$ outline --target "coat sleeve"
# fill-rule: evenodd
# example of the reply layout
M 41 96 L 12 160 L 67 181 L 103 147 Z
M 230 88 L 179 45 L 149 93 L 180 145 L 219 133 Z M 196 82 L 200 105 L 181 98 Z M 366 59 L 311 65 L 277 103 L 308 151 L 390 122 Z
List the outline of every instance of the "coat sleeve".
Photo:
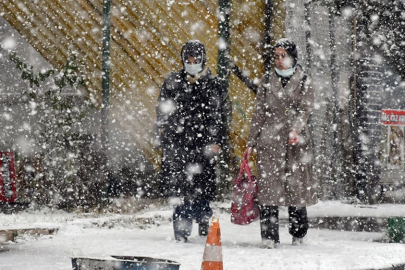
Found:
M 299 134 L 300 134 L 307 124 L 307 123 L 312 111 L 314 100 L 314 89 L 313 89 L 311 80 L 308 76 L 305 81 L 304 85 L 301 89 L 300 96 L 300 101 L 298 105 L 298 110 L 292 121 L 291 128 L 291 130 L 295 130 Z
M 155 148 L 161 148 L 162 138 L 167 131 L 167 127 L 170 126 L 171 116 L 175 110 L 175 103 L 173 100 L 173 82 L 176 76 L 172 72 L 165 80 L 163 84 L 157 101 L 156 112 L 156 122 L 153 129 L 153 144 Z
M 268 106 L 266 103 L 266 86 L 265 88 L 264 83 L 262 80 L 262 82 L 258 88 L 258 90 L 255 101 L 253 116 L 251 122 L 250 130 L 248 140 L 247 146 L 253 147 L 256 146 L 258 137 L 259 137 L 261 131 L 265 120 L 265 114 L 267 110 Z
M 213 78 L 213 82 L 214 84 L 211 90 L 212 91 L 209 100 L 208 108 L 209 114 L 208 143 L 221 145 L 224 133 L 224 124 L 225 126 L 224 119 L 225 121 L 224 114 L 224 102 L 222 99 L 222 94 L 223 90 L 217 78 Z
M 157 102 L 156 113 L 157 117 L 156 126 L 158 128 L 163 128 L 169 124 L 169 119 L 175 110 L 175 104 L 173 100 L 173 82 L 175 79 L 175 74 L 170 74 L 165 80 L 161 88 L 161 89 Z

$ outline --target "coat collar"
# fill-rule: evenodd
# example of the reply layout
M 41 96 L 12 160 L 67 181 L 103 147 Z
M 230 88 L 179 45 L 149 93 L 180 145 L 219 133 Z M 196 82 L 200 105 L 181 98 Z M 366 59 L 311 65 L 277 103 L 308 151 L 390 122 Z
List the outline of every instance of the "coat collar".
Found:
M 287 83 L 285 87 L 283 89 L 280 79 L 275 72 L 275 70 L 271 75 L 270 84 L 268 88 L 272 91 L 272 92 L 278 99 L 283 100 L 288 97 L 294 96 L 294 92 L 297 88 L 297 84 L 300 84 L 302 79 L 304 75 L 304 72 L 302 68 L 298 65 L 295 71 L 295 72 Z
M 186 74 L 187 80 L 192 84 L 196 83 L 200 78 L 207 75 L 210 71 L 210 69 L 206 66 L 201 72 L 194 77 L 193 77 L 188 74 Z

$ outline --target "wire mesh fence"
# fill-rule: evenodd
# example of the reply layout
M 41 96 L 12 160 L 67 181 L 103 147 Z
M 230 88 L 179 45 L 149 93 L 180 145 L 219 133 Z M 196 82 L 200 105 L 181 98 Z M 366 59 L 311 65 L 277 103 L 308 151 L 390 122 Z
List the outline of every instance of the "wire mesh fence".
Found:
M 286 35 L 297 43 L 299 54 L 299 62 L 311 77 L 315 90 L 315 102 L 313 114 L 310 119 L 313 136 L 315 162 L 314 171 L 319 183 L 319 189 L 322 198 L 334 199 L 350 195 L 352 178 L 343 174 L 341 167 L 342 160 L 338 158 L 342 156 L 341 149 L 338 144 L 340 135 L 348 132 L 347 127 L 337 126 L 334 113 L 340 112 L 339 123 L 348 122 L 348 110 L 349 104 L 351 63 L 352 55 L 351 20 L 350 16 L 338 15 L 329 6 L 316 2 L 310 2 L 303 0 L 287 0 L 286 5 Z M 337 84 L 337 90 L 333 86 L 333 79 Z M 332 73 L 334 64 L 337 72 Z

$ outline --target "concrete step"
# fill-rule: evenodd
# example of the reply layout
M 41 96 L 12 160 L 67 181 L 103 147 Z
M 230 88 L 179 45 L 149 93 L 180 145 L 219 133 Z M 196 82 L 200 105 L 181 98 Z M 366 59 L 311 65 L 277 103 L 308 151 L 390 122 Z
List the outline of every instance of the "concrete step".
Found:
M 12 229 L 0 230 L 0 244 L 11 241 L 11 242 L 15 241 L 16 237 L 23 235 L 39 236 L 46 235 L 52 235 L 56 233 L 58 229 L 56 228 L 26 228 L 24 229 Z

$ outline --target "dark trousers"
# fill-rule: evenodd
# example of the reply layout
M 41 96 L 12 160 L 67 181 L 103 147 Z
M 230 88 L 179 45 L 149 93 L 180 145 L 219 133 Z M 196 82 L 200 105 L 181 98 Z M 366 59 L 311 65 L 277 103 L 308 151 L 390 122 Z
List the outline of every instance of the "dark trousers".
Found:
M 183 199 L 183 203 L 175 206 L 173 214 L 173 225 L 175 238 L 186 238 L 191 235 L 192 227 L 192 220 L 195 219 L 196 223 L 203 224 L 209 224 L 209 220 L 213 213 L 208 200 L 203 199 L 200 197 L 193 199 L 192 201 L 186 198 Z
M 279 213 L 278 206 L 270 206 L 260 205 L 260 221 L 261 233 L 262 239 L 269 239 L 273 240 L 277 243 L 279 243 Z M 306 207 L 300 207 L 288 206 L 289 222 L 289 232 L 292 236 L 300 238 L 304 237 L 307 233 L 309 227 L 308 222 L 307 211 Z

